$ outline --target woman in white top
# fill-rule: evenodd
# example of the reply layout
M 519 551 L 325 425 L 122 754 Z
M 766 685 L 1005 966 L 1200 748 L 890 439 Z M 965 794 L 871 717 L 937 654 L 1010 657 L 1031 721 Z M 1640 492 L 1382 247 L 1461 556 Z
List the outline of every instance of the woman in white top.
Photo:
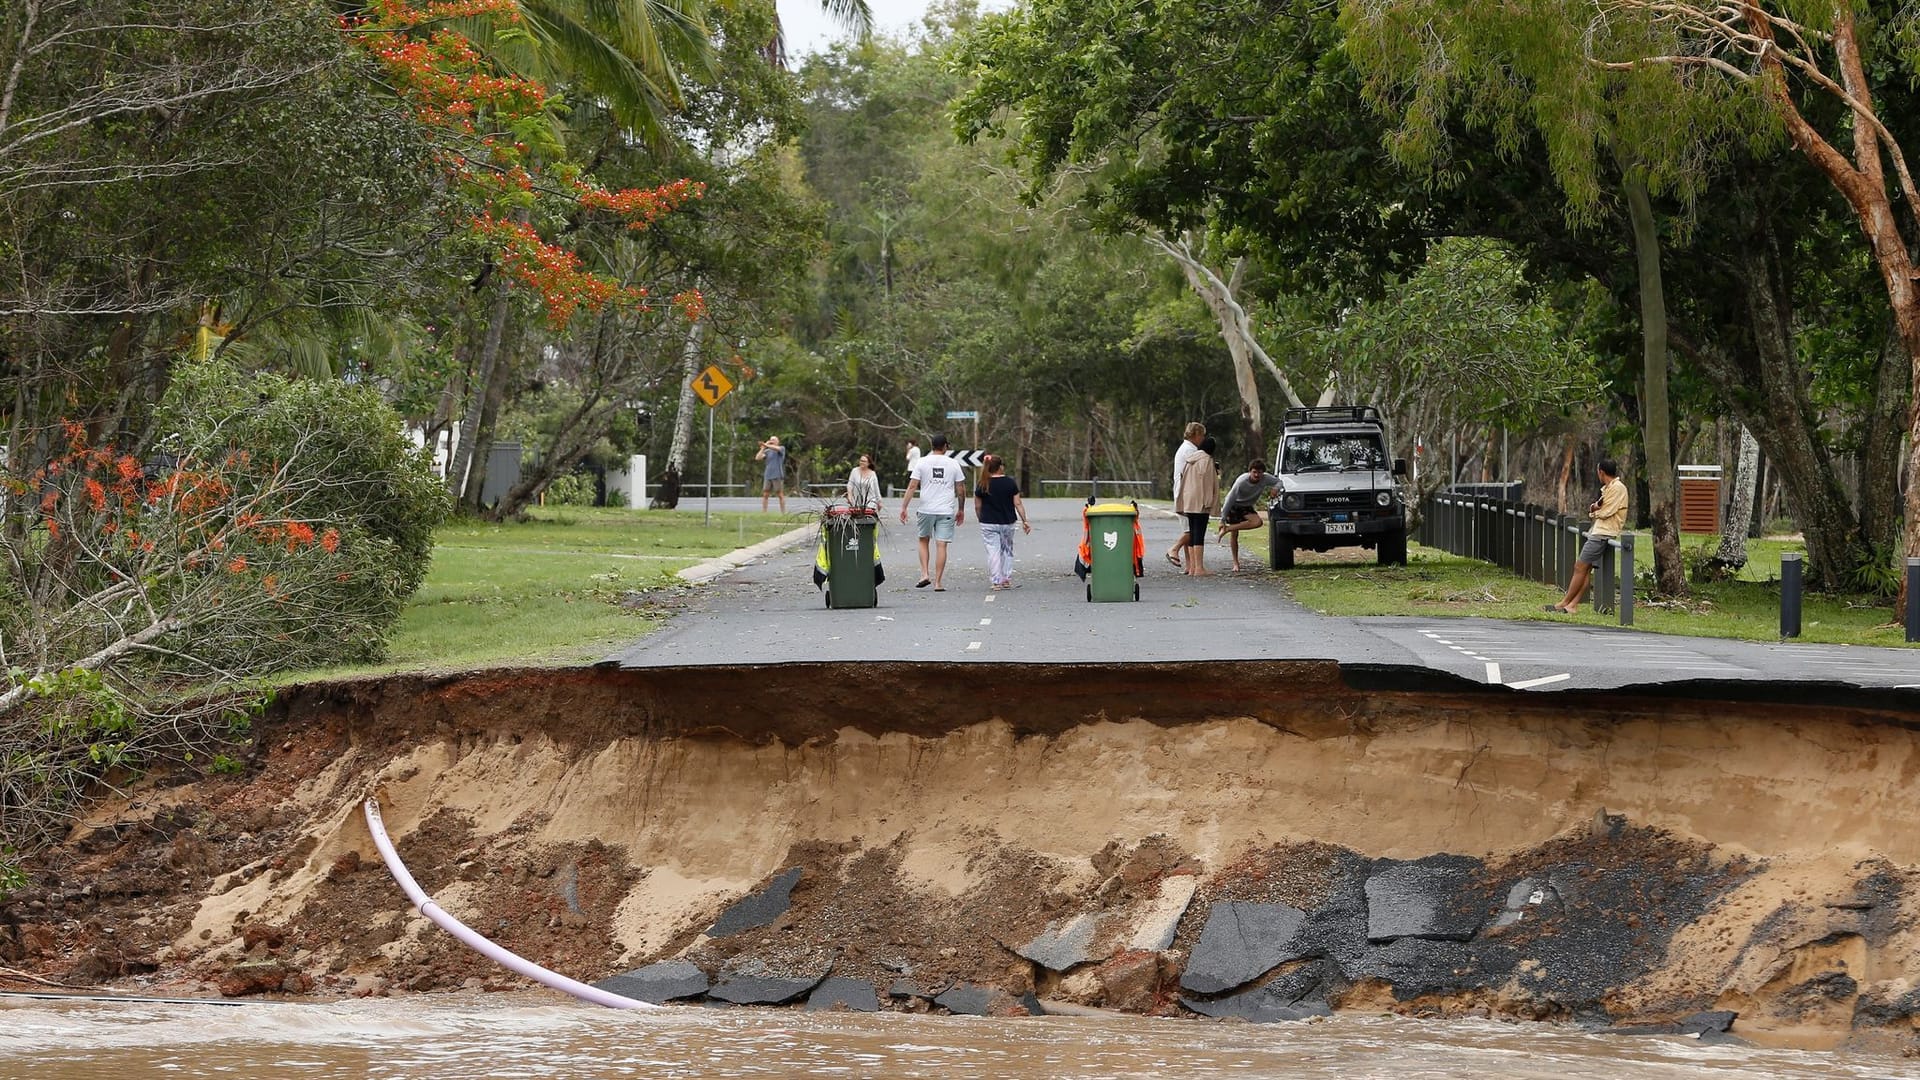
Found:
M 862 452 L 855 467 L 850 471 L 846 484 L 846 498 L 848 506 L 868 509 L 877 513 L 882 501 L 877 473 L 872 468 L 870 455 Z

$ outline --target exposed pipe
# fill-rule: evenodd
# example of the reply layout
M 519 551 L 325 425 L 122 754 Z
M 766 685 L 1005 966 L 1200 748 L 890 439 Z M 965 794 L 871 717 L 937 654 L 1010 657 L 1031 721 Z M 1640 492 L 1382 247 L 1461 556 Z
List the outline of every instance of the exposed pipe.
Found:
M 622 996 L 577 981 L 531 962 L 495 944 L 443 910 L 423 892 L 397 854 L 384 828 L 376 796 L 370 797 L 364 803 L 366 821 L 376 846 L 395 881 L 424 916 L 471 948 L 516 973 L 585 1001 L 616 1009 L 656 1010 L 664 1007 Z

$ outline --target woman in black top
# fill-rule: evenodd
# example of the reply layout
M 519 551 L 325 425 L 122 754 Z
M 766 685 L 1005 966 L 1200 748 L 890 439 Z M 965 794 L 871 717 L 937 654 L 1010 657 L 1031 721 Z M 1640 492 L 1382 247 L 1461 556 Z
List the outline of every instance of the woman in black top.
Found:
M 1016 522 L 1030 535 L 1031 528 L 1017 483 L 1005 474 L 1004 459 L 990 453 L 984 460 L 986 475 L 975 491 L 975 510 L 987 551 L 991 587 L 997 590 L 1015 588 L 1011 578 L 1013 559 L 1014 526 Z

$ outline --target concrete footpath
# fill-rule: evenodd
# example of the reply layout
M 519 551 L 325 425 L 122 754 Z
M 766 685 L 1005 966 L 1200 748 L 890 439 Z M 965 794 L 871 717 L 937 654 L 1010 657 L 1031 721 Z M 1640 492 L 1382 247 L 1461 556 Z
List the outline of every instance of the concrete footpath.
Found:
M 971 517 L 950 546 L 945 592 L 913 588 L 919 575 L 913 526 L 899 524 L 895 499 L 882 519 L 880 545 L 887 578 L 875 609 L 828 610 L 811 580 L 813 546 L 808 542 L 765 552 L 711 582 L 670 624 L 603 662 L 628 667 L 717 664 L 920 659 L 993 663 L 1157 662 L 1201 660 L 1330 660 L 1392 680 L 1434 673 L 1525 690 L 1610 689 L 1633 685 L 1759 681 L 1795 684 L 1795 693 L 1818 700 L 1823 686 L 1903 690 L 1920 698 L 1920 649 L 1747 642 L 1656 634 L 1584 625 L 1417 617 L 1334 617 L 1318 615 L 1291 601 L 1265 567 L 1264 550 L 1243 552 L 1244 574 L 1227 573 L 1226 550 L 1208 544 L 1209 578 L 1184 577 L 1162 555 L 1182 530 L 1178 521 L 1153 503 L 1141 506 L 1148 558 L 1138 603 L 1087 603 L 1084 583 L 1071 571 L 1081 532 L 1081 500 L 1030 500 L 1033 534 L 1016 534 L 1016 590 L 989 590 L 983 541 Z

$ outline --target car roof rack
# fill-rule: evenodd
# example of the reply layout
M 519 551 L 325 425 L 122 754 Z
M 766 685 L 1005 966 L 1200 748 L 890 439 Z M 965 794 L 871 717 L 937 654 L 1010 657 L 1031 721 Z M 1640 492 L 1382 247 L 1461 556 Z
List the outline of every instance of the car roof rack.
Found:
M 1369 405 L 1343 405 L 1289 408 L 1285 410 L 1282 424 L 1340 423 L 1366 422 L 1379 423 L 1382 418 L 1377 407 Z

